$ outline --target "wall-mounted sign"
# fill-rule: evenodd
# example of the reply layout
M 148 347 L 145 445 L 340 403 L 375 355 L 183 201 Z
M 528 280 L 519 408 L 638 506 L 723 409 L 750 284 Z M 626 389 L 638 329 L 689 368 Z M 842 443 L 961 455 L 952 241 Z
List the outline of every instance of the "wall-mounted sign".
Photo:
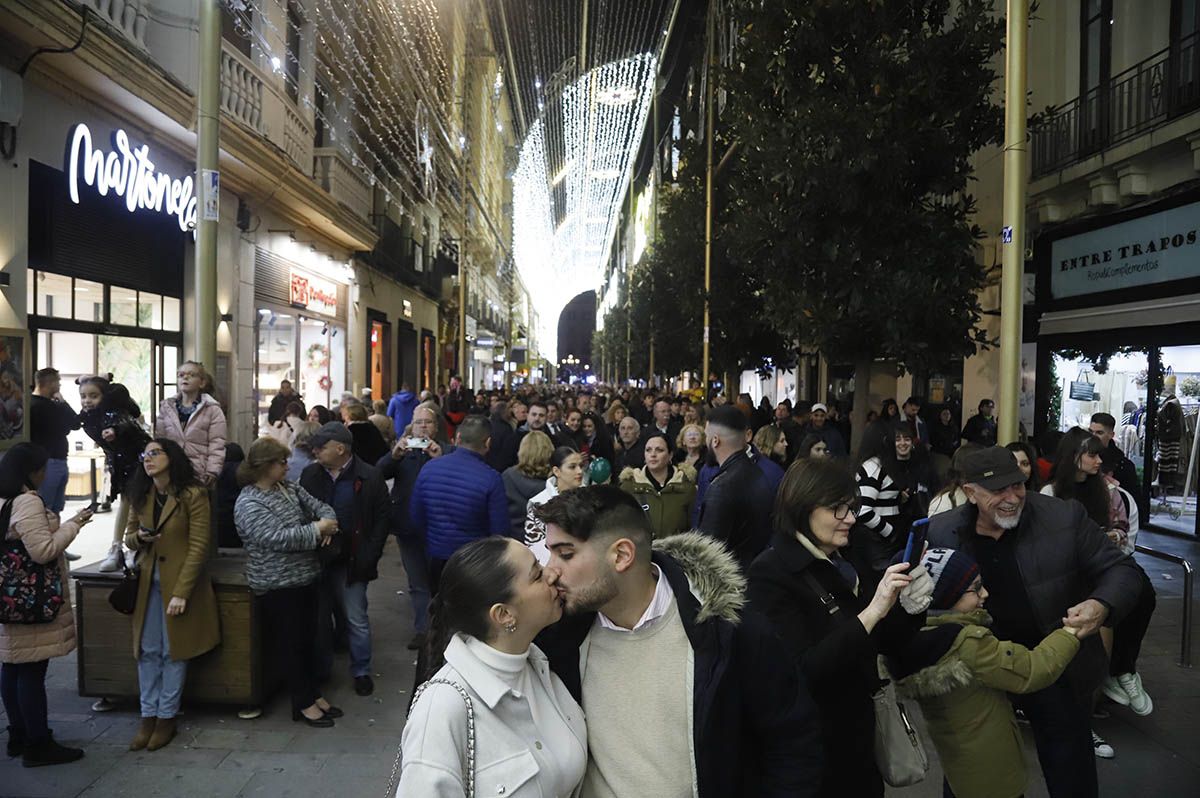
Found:
M 184 231 L 195 228 L 198 207 L 191 175 L 176 180 L 166 173 L 157 171 L 146 144 L 133 148 L 124 130 L 118 129 L 112 135 L 113 150 L 109 152 L 94 147 L 91 132 L 85 124 L 80 123 L 73 128 L 70 137 L 67 166 L 70 199 L 78 205 L 80 182 L 94 189 L 102 196 L 107 196 L 110 191 L 122 198 L 129 212 L 146 209 L 176 217 L 180 229 Z
M 201 169 L 202 180 L 201 184 L 202 192 L 202 219 L 206 221 L 219 222 L 219 170 Z
M 290 303 L 295 306 L 301 306 L 308 310 L 332 316 L 337 314 L 337 287 L 335 283 L 306 273 L 290 270 Z
M 409 300 L 402 300 L 402 310 L 404 318 L 413 318 L 413 303 Z
M 1167 210 L 1099 229 L 1054 241 L 1051 248 L 1051 292 L 1053 297 L 1060 298 L 1122 289 L 1200 276 L 1200 253 L 1196 247 L 1200 221 L 1200 202 Z

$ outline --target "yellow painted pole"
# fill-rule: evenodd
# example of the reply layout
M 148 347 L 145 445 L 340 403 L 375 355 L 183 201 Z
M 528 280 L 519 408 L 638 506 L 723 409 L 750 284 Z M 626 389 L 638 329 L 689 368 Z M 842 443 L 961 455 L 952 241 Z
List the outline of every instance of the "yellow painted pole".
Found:
M 1022 337 L 1025 202 L 1027 170 L 1026 117 L 1028 0 L 1008 0 L 1007 21 L 1005 89 L 1005 138 L 1004 161 L 1002 256 L 1000 360 L 998 420 L 998 441 L 1001 445 L 1017 440 L 1019 427 L 1020 360 Z
M 713 221 L 714 214 L 713 191 L 714 149 L 713 145 L 715 112 L 713 87 L 715 59 L 715 37 L 714 18 L 715 8 L 710 0 L 707 18 L 707 55 L 705 104 L 706 118 L 706 179 L 705 196 L 706 206 L 705 229 L 705 262 L 702 362 L 701 378 L 706 402 L 708 397 L 710 358 L 710 305 Z
M 217 315 L 216 300 L 218 219 L 208 217 L 204 201 L 209 190 L 206 186 L 207 177 L 218 172 L 220 117 L 220 65 L 221 39 L 218 0 L 201 0 L 199 11 L 199 49 L 197 135 L 197 195 L 201 204 L 197 219 L 194 275 L 195 321 L 193 356 L 210 370 L 215 370 Z

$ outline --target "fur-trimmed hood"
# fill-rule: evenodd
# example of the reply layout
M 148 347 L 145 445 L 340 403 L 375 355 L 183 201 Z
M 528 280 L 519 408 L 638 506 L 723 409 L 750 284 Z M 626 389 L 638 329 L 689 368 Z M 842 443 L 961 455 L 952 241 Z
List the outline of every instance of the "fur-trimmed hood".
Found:
M 949 649 L 936 663 L 906 677 L 896 682 L 897 691 L 904 696 L 914 698 L 932 698 L 946 695 L 955 690 L 969 685 L 976 681 L 975 673 L 970 664 L 963 659 L 960 649 L 964 640 L 987 634 L 992 621 L 991 617 L 984 609 L 966 613 L 950 613 L 929 617 L 927 629 L 954 624 L 962 627 Z
M 672 486 L 696 485 L 697 475 L 693 467 L 685 463 L 672 464 L 673 471 L 672 476 L 663 487 L 663 491 Z M 653 486 L 648 478 L 644 467 L 626 467 L 619 473 L 619 483 L 631 483 L 637 487 L 652 490 Z
M 692 531 L 654 540 L 653 549 L 669 556 L 677 562 L 687 576 L 691 593 L 697 598 L 701 606 L 696 618 L 698 624 L 714 618 L 719 618 L 735 624 L 739 622 L 741 611 L 745 604 L 746 580 L 735 559 L 720 541 L 698 532 Z

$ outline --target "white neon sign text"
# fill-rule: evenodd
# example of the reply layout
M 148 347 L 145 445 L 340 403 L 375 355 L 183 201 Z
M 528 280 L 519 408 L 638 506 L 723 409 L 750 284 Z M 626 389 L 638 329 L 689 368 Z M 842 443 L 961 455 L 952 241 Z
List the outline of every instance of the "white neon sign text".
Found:
M 105 197 L 110 191 L 123 198 L 128 212 L 146 209 L 175 216 L 182 231 L 195 230 L 197 210 L 193 179 L 190 175 L 180 179 L 173 179 L 169 174 L 155 171 L 155 165 L 150 158 L 148 145 L 132 148 L 125 130 L 117 129 L 112 136 L 114 151 L 106 153 L 101 149 L 94 148 L 91 132 L 85 124 L 79 123 L 73 130 L 68 158 L 69 188 L 71 200 L 78 205 L 81 161 L 83 182 Z

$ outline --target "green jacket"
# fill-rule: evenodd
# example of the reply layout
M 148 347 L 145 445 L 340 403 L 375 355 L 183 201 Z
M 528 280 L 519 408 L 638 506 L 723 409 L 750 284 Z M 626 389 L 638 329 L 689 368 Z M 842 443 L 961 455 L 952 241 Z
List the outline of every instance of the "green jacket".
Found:
M 1024 694 L 1039 691 L 1056 682 L 1079 649 L 1079 639 L 1064 629 L 1054 630 L 1032 650 L 1014 642 L 998 640 L 987 627 L 992 621 L 984 609 L 965 614 L 950 614 L 928 618 L 928 625 L 961 624 L 962 628 L 948 651 L 934 664 L 896 682 L 899 693 L 918 700 L 951 789 L 958 798 L 1013 798 L 1025 794 L 1027 777 L 1021 736 L 1006 693 Z
M 655 540 L 689 530 L 691 509 L 696 495 L 696 474 L 694 469 L 686 464 L 674 465 L 674 473 L 660 491 L 656 490 L 645 473 L 645 468 L 625 468 L 619 476 L 621 489 L 633 495 L 643 507 L 651 524 Z

